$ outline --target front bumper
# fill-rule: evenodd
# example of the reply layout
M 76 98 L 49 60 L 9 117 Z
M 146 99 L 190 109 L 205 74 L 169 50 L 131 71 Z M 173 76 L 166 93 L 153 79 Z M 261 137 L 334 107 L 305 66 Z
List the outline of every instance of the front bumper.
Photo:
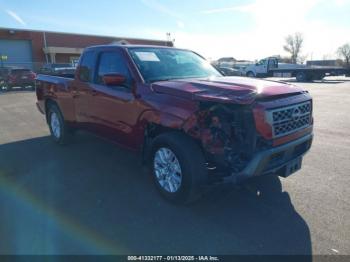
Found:
M 311 133 L 289 143 L 260 152 L 255 155 L 241 172 L 231 174 L 230 176 L 224 177 L 224 182 L 232 182 L 237 183 L 256 176 L 269 174 L 273 174 L 281 176 L 286 177 L 294 172 L 300 168 L 302 156 L 310 149 L 312 142 L 313 134 Z

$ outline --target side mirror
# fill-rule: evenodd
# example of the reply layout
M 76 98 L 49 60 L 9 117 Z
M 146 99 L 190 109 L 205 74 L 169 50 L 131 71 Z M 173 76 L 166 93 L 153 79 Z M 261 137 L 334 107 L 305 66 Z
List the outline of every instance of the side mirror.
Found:
M 80 66 L 80 68 L 79 66 L 77 70 L 78 74 L 78 77 L 81 81 L 86 82 L 90 81 L 90 72 L 88 68 L 84 66 Z M 55 71 L 53 70 L 49 72 L 51 73 L 49 74 L 55 74 Z
M 118 74 L 106 74 L 102 76 L 103 83 L 108 86 L 119 86 L 124 84 L 126 80 L 126 77 L 124 75 Z

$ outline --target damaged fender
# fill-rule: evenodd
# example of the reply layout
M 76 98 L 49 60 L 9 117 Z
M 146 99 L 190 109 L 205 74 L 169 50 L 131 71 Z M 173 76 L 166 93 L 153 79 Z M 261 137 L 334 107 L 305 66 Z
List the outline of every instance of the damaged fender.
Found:
M 228 168 L 234 172 L 238 172 L 244 168 L 247 161 L 248 161 L 255 150 L 256 138 L 255 126 L 252 111 L 249 106 L 228 105 L 212 103 L 201 103 L 200 110 L 187 119 L 182 128 L 187 134 L 200 141 L 209 163 L 211 165 L 222 168 Z

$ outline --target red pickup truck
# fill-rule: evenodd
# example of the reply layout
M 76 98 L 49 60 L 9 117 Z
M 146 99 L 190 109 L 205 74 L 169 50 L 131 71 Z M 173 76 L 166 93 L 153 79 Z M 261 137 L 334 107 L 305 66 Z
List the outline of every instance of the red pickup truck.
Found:
M 291 84 L 240 77 L 225 77 L 199 55 L 191 51 L 168 47 L 119 45 L 94 46 L 85 49 L 73 78 L 39 75 L 36 79 L 37 104 L 39 111 L 45 114 L 53 140 L 60 144 L 66 143 L 72 132 L 77 129 L 84 129 L 131 149 L 141 151 L 144 163 L 149 164 L 156 187 L 166 199 L 179 203 L 185 203 L 197 199 L 208 185 L 229 182 L 237 183 L 251 177 L 270 174 L 286 177 L 300 169 L 303 156 L 311 146 L 313 134 L 312 99 L 308 92 Z

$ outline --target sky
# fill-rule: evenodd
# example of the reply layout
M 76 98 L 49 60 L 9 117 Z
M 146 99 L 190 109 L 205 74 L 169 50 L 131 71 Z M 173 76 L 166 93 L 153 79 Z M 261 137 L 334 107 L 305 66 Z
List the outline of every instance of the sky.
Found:
M 169 31 L 176 47 L 191 49 L 210 59 L 216 59 L 222 57 L 253 60 L 273 55 L 287 56 L 283 49 L 286 36 L 298 32 L 302 33 L 304 37 L 304 43 L 301 54 L 308 59 L 331 59 L 336 58 L 336 51 L 338 47 L 350 41 L 350 0 L 200 0 L 110 0 L 78 0 L 74 1 L 60 0 L 0 0 L 0 27 L 4 27 L 103 35 L 166 40 L 166 33 Z

